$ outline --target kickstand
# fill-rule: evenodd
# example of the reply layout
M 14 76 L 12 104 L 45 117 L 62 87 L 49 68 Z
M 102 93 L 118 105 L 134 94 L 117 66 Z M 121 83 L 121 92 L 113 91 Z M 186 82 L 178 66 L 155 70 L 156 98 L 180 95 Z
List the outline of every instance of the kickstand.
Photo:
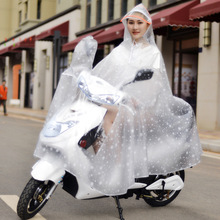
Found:
M 113 198 L 115 199 L 115 203 L 116 203 L 119 215 L 120 220 L 125 220 L 123 217 L 123 212 L 122 214 L 123 210 L 120 204 L 120 202 L 118 196 L 114 196 Z

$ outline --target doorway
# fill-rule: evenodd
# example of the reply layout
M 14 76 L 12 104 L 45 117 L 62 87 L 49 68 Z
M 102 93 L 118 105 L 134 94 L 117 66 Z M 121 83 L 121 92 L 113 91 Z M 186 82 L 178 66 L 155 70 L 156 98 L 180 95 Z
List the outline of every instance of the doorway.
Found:
M 41 54 L 39 58 L 40 65 L 39 66 L 38 87 L 39 92 L 37 93 L 39 94 L 38 99 L 39 107 L 40 109 L 44 109 L 45 105 L 45 91 L 46 83 L 45 85 L 46 77 L 46 70 L 47 50 L 41 50 Z
M 20 99 L 20 93 L 21 77 L 21 65 L 19 64 L 15 65 L 13 67 L 13 92 L 12 99 Z
M 33 98 L 33 83 L 34 73 L 26 73 L 25 82 L 25 99 L 24 106 L 28 108 L 32 108 Z
M 198 64 L 198 38 L 193 38 L 195 39 L 179 40 L 174 41 L 174 47 L 173 78 L 172 89 L 174 95 L 183 99 L 191 105 L 195 113 L 196 113 L 196 106 L 197 90 L 197 86 Z

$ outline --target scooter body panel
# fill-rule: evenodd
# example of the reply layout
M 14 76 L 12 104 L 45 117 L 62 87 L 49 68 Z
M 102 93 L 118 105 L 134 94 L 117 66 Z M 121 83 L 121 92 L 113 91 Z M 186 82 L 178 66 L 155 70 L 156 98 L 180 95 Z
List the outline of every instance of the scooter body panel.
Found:
M 82 200 L 85 199 L 89 199 L 101 197 L 105 196 L 105 195 L 99 192 L 88 185 L 83 181 L 81 179 L 77 178 L 78 186 L 79 186 L 78 191 L 76 195 L 76 199 Z
M 165 179 L 160 179 L 146 187 L 146 190 L 162 190 L 164 187 L 164 190 L 180 190 L 184 187 L 184 183 L 181 178 L 180 176 L 176 175 L 169 177 Z
M 71 105 L 69 109 L 64 109 L 59 112 L 56 116 L 50 119 L 47 123 L 40 135 L 40 140 L 41 144 L 44 148 L 45 154 L 33 167 L 31 174 L 34 178 L 41 181 L 48 180 L 58 183 L 65 172 L 66 161 L 70 161 L 72 152 L 76 153 L 78 156 L 77 160 L 80 160 L 80 156 L 85 157 L 84 153 L 78 153 L 83 150 L 77 145 L 80 138 L 92 129 L 100 124 L 107 110 L 106 109 L 95 104 L 87 101 L 79 101 Z M 55 129 L 57 124 L 65 124 L 66 121 L 72 121 L 74 126 L 70 126 L 67 130 L 63 130 L 58 134 L 52 132 L 57 129 Z M 98 117 L 94 117 L 95 114 Z M 93 120 L 89 119 L 93 118 Z M 90 121 L 90 123 L 87 122 Z

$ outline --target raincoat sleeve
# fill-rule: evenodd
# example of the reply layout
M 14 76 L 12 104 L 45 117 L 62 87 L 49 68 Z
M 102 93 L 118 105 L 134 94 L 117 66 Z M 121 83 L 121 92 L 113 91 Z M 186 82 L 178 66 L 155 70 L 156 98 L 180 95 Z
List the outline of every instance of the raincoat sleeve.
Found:
M 145 80 L 136 82 L 129 85 L 124 88 L 124 92 L 125 92 L 134 100 L 136 100 L 135 103 L 144 108 L 150 108 L 148 107 L 154 108 L 158 100 L 158 98 L 165 95 L 164 91 L 168 91 L 170 92 L 166 92 L 166 96 L 171 96 L 171 92 L 168 81 L 167 76 L 164 71 L 164 66 L 162 57 L 159 51 L 155 49 L 153 49 L 150 57 L 144 58 L 142 58 L 142 62 L 138 64 L 140 65 L 133 71 L 136 72 L 139 70 L 143 69 L 147 69 L 152 70 L 153 74 L 152 78 Z

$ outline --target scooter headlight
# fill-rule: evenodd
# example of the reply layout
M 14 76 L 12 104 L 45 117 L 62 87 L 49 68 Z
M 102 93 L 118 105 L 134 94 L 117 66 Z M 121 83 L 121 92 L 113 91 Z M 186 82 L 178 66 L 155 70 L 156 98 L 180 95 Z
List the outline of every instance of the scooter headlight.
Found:
M 66 131 L 74 126 L 79 122 L 77 121 L 69 121 L 65 122 L 55 122 L 49 123 L 44 127 L 43 131 L 43 135 L 46 137 L 55 137 Z

